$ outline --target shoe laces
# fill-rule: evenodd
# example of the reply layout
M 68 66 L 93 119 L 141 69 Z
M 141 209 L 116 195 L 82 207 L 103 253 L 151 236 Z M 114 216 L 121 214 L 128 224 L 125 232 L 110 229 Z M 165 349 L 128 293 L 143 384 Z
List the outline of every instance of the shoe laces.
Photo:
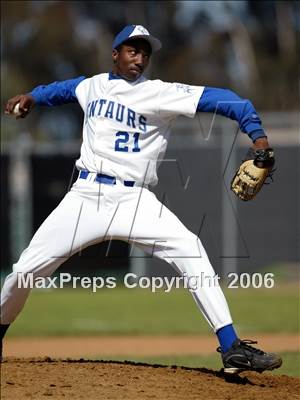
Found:
M 266 353 L 265 352 L 261 350 L 254 347 L 250 346 L 250 344 L 257 344 L 257 341 L 250 340 L 248 339 L 244 339 L 246 340 L 241 340 L 240 343 L 242 347 L 254 353 L 262 355 Z

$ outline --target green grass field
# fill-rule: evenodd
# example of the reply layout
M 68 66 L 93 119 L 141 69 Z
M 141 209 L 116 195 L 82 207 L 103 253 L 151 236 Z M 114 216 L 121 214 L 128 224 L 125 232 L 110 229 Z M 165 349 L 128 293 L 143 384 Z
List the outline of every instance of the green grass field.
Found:
M 130 290 L 126 288 L 102 289 L 95 294 L 88 290 L 76 289 L 37 290 L 33 291 L 23 311 L 8 332 L 9 337 L 26 336 L 53 336 L 120 335 L 199 334 L 210 334 L 211 330 L 196 306 L 192 297 L 187 291 L 180 289 L 168 293 L 160 292 L 152 293 L 148 290 L 138 289 Z M 228 289 L 224 291 L 239 335 L 262 333 L 299 333 L 299 293 L 297 285 L 281 285 L 278 289 Z M 105 359 L 118 360 L 127 360 L 168 365 L 179 365 L 189 367 L 204 367 L 217 369 L 221 367 L 219 354 L 208 356 L 196 356 L 192 355 L 163 357 L 123 357 L 112 356 Z M 284 365 L 274 373 L 300 376 L 299 356 L 298 352 L 283 353 Z M 95 358 L 102 359 L 101 355 L 95 355 Z
M 160 292 L 152 293 L 148 290 L 140 289 L 128 289 L 123 287 L 115 289 L 102 289 L 93 294 L 90 290 L 78 289 L 74 290 L 68 289 L 36 290 L 32 292 L 23 311 L 9 330 L 9 336 L 94 335 L 109 334 L 113 335 L 140 334 L 206 334 L 211 332 L 210 328 L 199 311 L 190 293 L 182 289 L 173 290 L 169 293 Z M 235 326 L 240 334 L 261 332 L 270 333 L 280 332 L 291 333 L 299 332 L 299 294 L 297 285 L 281 286 L 277 289 L 228 289 L 224 291 L 230 307 Z

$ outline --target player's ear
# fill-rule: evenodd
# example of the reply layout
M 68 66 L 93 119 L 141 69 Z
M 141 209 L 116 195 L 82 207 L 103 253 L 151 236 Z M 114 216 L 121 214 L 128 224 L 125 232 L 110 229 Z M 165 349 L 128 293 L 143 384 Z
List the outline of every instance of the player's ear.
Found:
M 117 61 L 119 52 L 117 51 L 119 50 L 113 49 L 112 54 L 113 63 L 115 64 Z

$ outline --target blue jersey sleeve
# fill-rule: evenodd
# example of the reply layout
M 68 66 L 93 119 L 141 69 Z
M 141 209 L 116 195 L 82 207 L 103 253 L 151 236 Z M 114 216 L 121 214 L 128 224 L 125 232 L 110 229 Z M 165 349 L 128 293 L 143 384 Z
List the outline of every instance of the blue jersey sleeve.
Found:
M 197 111 L 202 112 L 213 112 L 237 121 L 242 132 L 247 133 L 253 142 L 260 137 L 267 137 L 263 129 L 261 121 L 254 107 L 250 101 L 239 97 L 239 96 L 230 90 L 218 88 L 206 87 L 201 96 L 197 107 Z
M 30 93 L 33 97 L 36 104 L 46 106 L 52 106 L 64 104 L 77 102 L 78 101 L 75 93 L 75 89 L 82 80 L 87 79 L 83 76 L 73 79 L 54 82 L 48 85 L 41 85 L 33 89 Z

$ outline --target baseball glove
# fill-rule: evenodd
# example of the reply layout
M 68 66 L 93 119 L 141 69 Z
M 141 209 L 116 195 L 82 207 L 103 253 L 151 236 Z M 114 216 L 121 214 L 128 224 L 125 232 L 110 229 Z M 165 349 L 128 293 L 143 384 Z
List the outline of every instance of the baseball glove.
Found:
M 246 158 L 239 168 L 231 182 L 231 189 L 241 200 L 245 201 L 252 200 L 258 193 L 268 177 L 272 179 L 273 167 L 275 163 L 274 154 L 274 150 L 270 148 L 264 149 L 259 149 L 255 150 L 250 148 L 247 153 Z

